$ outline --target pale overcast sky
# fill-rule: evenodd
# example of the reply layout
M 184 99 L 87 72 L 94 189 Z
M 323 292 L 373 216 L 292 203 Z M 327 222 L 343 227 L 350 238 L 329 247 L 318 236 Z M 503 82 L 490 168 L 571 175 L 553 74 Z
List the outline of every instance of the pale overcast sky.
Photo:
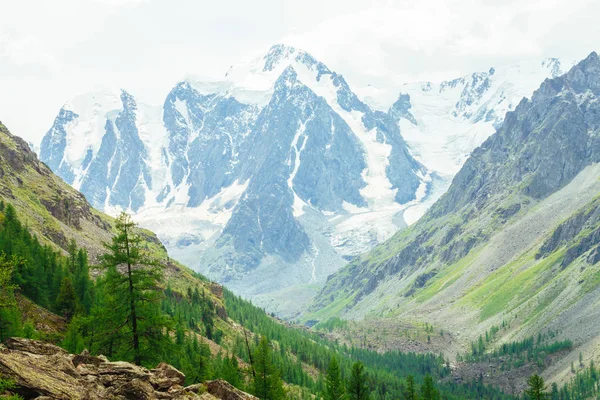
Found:
M 351 85 L 400 86 L 404 81 L 445 79 L 503 64 L 547 57 L 582 58 L 600 46 L 600 2 L 592 0 L 440 0 L 382 1 L 352 0 L 52 0 L 0 0 L 0 118 L 14 133 L 37 143 L 49 128 L 62 104 L 73 96 L 105 87 L 122 87 L 145 103 L 160 105 L 173 85 L 187 75 L 222 76 L 230 65 L 267 51 L 272 44 L 283 42 L 303 48 L 347 78 Z

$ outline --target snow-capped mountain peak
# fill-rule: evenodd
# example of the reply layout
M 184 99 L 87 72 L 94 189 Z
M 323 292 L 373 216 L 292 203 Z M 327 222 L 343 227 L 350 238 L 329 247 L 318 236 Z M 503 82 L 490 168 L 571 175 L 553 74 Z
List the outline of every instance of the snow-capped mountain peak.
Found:
M 273 45 L 265 55 L 258 56 L 246 62 L 230 67 L 223 79 L 211 79 L 201 78 L 190 75 L 186 79 L 200 94 L 226 93 L 242 103 L 255 105 L 263 107 L 270 101 L 276 81 L 287 68 L 291 67 L 296 70 L 306 70 L 311 72 L 312 80 L 319 81 L 322 74 L 331 74 L 330 70 L 306 51 L 282 44 Z M 307 85 L 311 82 L 303 82 Z
M 42 142 L 40 158 L 64 179 L 84 193 L 94 205 L 109 212 L 128 209 L 141 224 L 157 232 L 175 257 L 245 295 L 255 297 L 263 306 L 272 296 L 285 295 L 283 289 L 317 285 L 351 258 L 384 241 L 407 223 L 413 223 L 443 192 L 470 152 L 490 135 L 506 114 L 545 78 L 561 72 L 560 60 L 491 69 L 444 82 L 421 82 L 403 85 L 388 110 L 377 110 L 367 104 L 343 77 L 304 51 L 280 43 L 254 59 L 231 67 L 222 79 L 211 80 L 189 77 L 173 86 L 161 107 L 145 106 L 124 90 L 108 91 L 78 97 L 65 104 Z
M 472 150 L 478 146 L 498 128 L 507 112 L 514 110 L 523 97 L 527 97 L 547 78 L 554 77 L 563 73 L 575 62 L 562 62 L 554 57 L 545 60 L 490 68 L 486 71 L 474 73 L 455 79 L 438 83 L 428 82 L 407 83 L 402 86 L 400 98 L 389 110 L 398 121 L 402 135 L 408 143 L 413 155 L 430 170 L 449 179 L 458 171 Z

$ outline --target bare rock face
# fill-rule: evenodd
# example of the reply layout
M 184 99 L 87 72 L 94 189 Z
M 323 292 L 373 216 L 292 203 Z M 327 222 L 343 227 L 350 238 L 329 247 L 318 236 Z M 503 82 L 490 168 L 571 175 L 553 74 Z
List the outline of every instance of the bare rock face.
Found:
M 5 343 L 5 346 L 10 349 L 29 353 L 39 355 L 68 355 L 68 353 L 63 349 L 52 344 L 45 342 L 41 341 L 37 341 L 21 338 L 8 338 Z
M 111 362 L 102 356 L 91 356 L 86 350 L 79 355 L 70 355 L 64 349 L 42 341 L 19 338 L 9 338 L 4 345 L 0 345 L 0 375 L 14 380 L 18 387 L 13 391 L 26 399 L 49 400 L 97 400 L 104 399 L 127 400 L 154 400 L 162 399 L 169 400 L 198 399 L 252 400 L 256 398 L 235 388 L 225 381 L 221 380 L 210 381 L 201 384 L 184 387 L 185 375 L 173 367 L 165 363 L 161 363 L 155 368 L 151 370 L 125 362 Z
M 183 386 L 185 381 L 185 375 L 179 371 L 175 368 L 165 363 L 160 363 L 156 368 L 151 371 L 153 375 L 152 374 L 151 381 L 152 385 L 158 390 L 168 389 L 174 386 Z
M 227 382 L 223 380 L 215 380 L 209 381 L 203 384 L 206 388 L 207 392 L 212 395 L 218 399 L 227 400 L 247 400 L 254 399 L 258 400 L 259 399 L 237 389 Z

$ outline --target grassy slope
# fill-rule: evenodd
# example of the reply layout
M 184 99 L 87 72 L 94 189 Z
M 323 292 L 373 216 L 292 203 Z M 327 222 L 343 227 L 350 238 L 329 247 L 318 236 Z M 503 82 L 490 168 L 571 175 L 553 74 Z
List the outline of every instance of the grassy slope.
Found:
M 557 237 L 581 228 L 580 213 L 594 207 L 600 192 L 600 174 L 596 119 L 598 102 L 590 99 L 598 95 L 600 59 L 595 52 L 562 76 L 545 81 L 529 100 L 523 99 L 513 112 L 508 113 L 502 126 L 474 152 L 454 179 L 450 189 L 416 224 L 330 277 L 303 321 L 313 323 L 335 316 L 357 320 L 383 317 L 415 325 L 430 324 L 453 334 L 457 342 L 446 351 L 449 356 L 465 351 L 470 343 L 492 326 L 506 322 L 511 329 L 503 330 L 497 343 L 517 340 L 549 330 L 559 331 L 558 339 L 571 339 L 577 347 L 574 353 L 587 348 L 588 357 L 600 356 L 594 346 L 600 341 L 598 315 L 600 232 L 593 224 L 562 241 L 539 257 L 542 248 Z M 564 358 L 566 364 L 574 357 L 571 353 Z M 560 376 L 563 365 L 551 376 Z M 571 221 L 561 232 L 564 221 Z
M 536 258 L 536 254 L 561 223 L 577 214 L 596 206 L 600 203 L 597 197 L 600 192 L 600 166 L 593 165 L 582 172 L 567 186 L 541 202 L 526 202 L 517 215 L 505 222 L 494 217 L 488 212 L 471 219 L 465 219 L 463 231 L 453 240 L 460 240 L 487 229 L 483 234 L 489 237 L 463 257 L 451 263 L 444 262 L 437 258 L 419 268 L 405 270 L 403 274 L 388 278 L 373 291 L 365 295 L 358 290 L 343 290 L 326 306 L 304 316 L 304 321 L 323 321 L 335 316 L 357 320 L 355 332 L 366 331 L 365 327 L 382 318 L 395 321 L 396 325 L 377 337 L 383 341 L 380 348 L 390 348 L 390 342 L 400 343 L 400 348 L 415 348 L 424 352 L 439 346 L 427 345 L 424 333 L 410 335 L 412 346 L 401 339 L 404 332 L 401 327 L 407 325 L 416 330 L 424 324 L 432 324 L 437 335 L 444 330 L 453 340 L 446 339 L 446 354 L 452 357 L 458 352 L 468 351 L 469 344 L 493 325 L 499 325 L 504 321 L 510 325 L 495 344 L 521 339 L 544 331 L 559 331 L 558 339 L 567 338 L 573 340 L 577 347 L 560 362 L 547 371 L 548 377 L 558 379 L 570 377 L 570 361 L 577 359 L 579 352 L 583 350 L 587 358 L 598 358 L 596 346 L 600 341 L 600 318 L 589 318 L 599 313 L 594 310 L 600 293 L 600 268 L 598 264 L 590 265 L 586 260 L 591 251 L 584 253 L 563 270 L 561 263 L 568 248 L 575 246 L 590 230 L 585 230 L 544 257 Z M 431 221 L 424 221 L 398 235 L 371 254 L 362 257 L 360 264 L 377 268 L 397 254 L 423 231 L 431 230 Z M 434 245 L 438 242 L 437 254 L 441 253 L 438 240 L 445 235 L 454 222 L 446 219 L 443 229 L 435 232 L 428 242 Z M 425 285 L 408 294 L 417 277 L 431 271 L 437 272 Z M 515 201 L 511 197 L 494 203 L 493 208 L 505 207 Z M 354 270 L 344 271 L 351 276 Z M 440 344 L 437 336 L 433 342 Z

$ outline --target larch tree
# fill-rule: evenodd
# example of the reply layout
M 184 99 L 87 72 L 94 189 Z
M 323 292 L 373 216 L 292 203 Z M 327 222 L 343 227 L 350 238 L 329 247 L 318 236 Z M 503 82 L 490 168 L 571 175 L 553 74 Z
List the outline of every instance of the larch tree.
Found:
M 76 311 L 78 305 L 75 290 L 72 281 L 69 277 L 64 277 L 62 281 L 56 301 L 56 310 L 69 321 L 72 318 Z
M 4 253 L 0 253 L 0 308 L 9 307 L 15 305 L 14 292 L 16 285 L 12 284 L 12 277 L 15 267 L 19 262 L 18 258 L 14 256 L 12 258 L 8 258 Z
M 405 399 L 408 400 L 417 400 L 417 391 L 415 381 L 413 376 L 409 375 L 406 379 L 406 388 L 404 394 Z
M 273 364 L 273 357 L 271 347 L 267 338 L 262 336 L 254 353 L 254 364 L 255 374 L 253 385 L 253 391 L 256 396 L 263 400 L 276 400 L 285 399 L 286 395 L 284 390 L 283 385 L 279 372 Z
M 533 374 L 528 380 L 528 387 L 525 392 L 529 399 L 536 400 L 540 400 L 549 398 L 546 392 L 546 386 L 543 378 L 536 374 Z
M 368 385 L 367 378 L 366 374 L 364 370 L 364 365 L 360 362 L 353 363 L 350 379 L 347 386 L 347 392 L 350 400 L 366 400 L 370 399 L 370 391 Z
M 168 318 L 163 314 L 160 308 L 162 293 L 159 287 L 163 277 L 163 268 L 159 262 L 148 255 L 143 246 L 142 240 L 136 229 L 136 225 L 128 214 L 122 212 L 116 222 L 116 234 L 110 243 L 105 244 L 106 253 L 101 256 L 101 267 L 107 272 L 103 282 L 105 295 L 109 297 L 105 303 L 112 309 L 101 310 L 97 314 L 102 322 L 110 324 L 105 330 L 106 334 L 104 340 L 108 340 L 112 350 L 117 349 L 125 358 L 132 351 L 132 361 L 138 365 L 157 357 L 164 343 L 169 340 L 166 330 L 170 327 Z M 110 313 L 110 318 L 106 319 L 106 313 Z
M 421 388 L 421 398 L 424 400 L 437 400 L 439 397 L 439 393 L 435 387 L 433 379 L 428 373 L 424 378 L 424 382 Z
M 326 384 L 325 393 L 325 400 L 341 400 L 345 398 L 344 390 L 342 382 L 340 367 L 338 362 L 335 356 L 331 358 L 328 368 L 325 383 Z

